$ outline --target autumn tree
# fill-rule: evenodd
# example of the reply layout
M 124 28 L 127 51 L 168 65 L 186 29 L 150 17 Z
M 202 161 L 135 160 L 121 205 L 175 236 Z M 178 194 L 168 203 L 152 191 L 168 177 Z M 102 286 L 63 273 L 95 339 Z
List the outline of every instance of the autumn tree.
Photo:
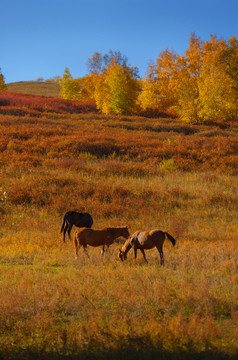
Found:
M 200 118 L 206 120 L 215 118 L 219 118 L 225 120 L 235 116 L 237 109 L 237 94 L 236 87 L 237 85 L 235 79 L 230 75 L 225 62 L 224 61 L 224 54 L 227 50 L 227 45 L 225 40 L 217 40 L 215 36 L 211 36 L 209 41 L 204 44 L 204 48 L 202 60 L 201 74 L 198 81 L 199 91 L 199 111 L 198 113 Z
M 90 74 L 100 74 L 104 72 L 109 65 L 110 67 L 111 61 L 115 64 L 119 65 L 124 68 L 128 67 L 128 60 L 126 56 L 122 55 L 120 51 L 115 51 L 109 50 L 109 53 L 104 54 L 104 55 L 98 52 L 95 52 L 93 56 L 90 59 L 89 57 L 87 63 L 87 67 L 88 69 Z
M 97 85 L 102 77 L 102 74 L 96 73 L 89 73 L 91 74 L 87 75 L 80 79 L 81 88 L 80 93 L 80 100 L 90 100 L 95 101 L 95 92 Z
M 223 52 L 221 57 L 225 67 L 225 70 L 229 76 L 230 76 L 233 81 L 233 88 L 235 95 L 235 102 L 234 107 L 235 105 L 235 110 L 234 117 L 237 118 L 238 114 L 238 41 L 237 37 L 234 36 L 228 40 L 227 46 L 225 50 Z
M 227 42 L 222 39 L 218 40 L 215 36 L 211 36 L 209 41 L 204 43 L 192 32 L 189 43 L 189 48 L 180 56 L 167 49 L 159 54 L 156 64 L 151 63 L 149 66 L 147 76 L 142 82 L 142 90 L 138 98 L 142 108 L 160 111 L 171 109 L 177 113 L 181 119 L 188 122 L 201 121 L 213 118 L 227 119 L 237 117 L 238 107 L 238 44 L 236 36 L 232 38 Z
M 203 42 L 192 32 L 189 42 L 189 47 L 182 56 L 178 57 L 177 66 L 177 74 L 174 85 L 177 90 L 177 102 L 174 109 L 180 117 L 183 120 L 187 122 L 194 122 L 198 121 L 198 105 L 199 93 L 198 80 L 201 73 L 202 60 L 203 46 Z
M 142 90 L 138 98 L 142 108 L 163 111 L 176 105 L 177 101 L 177 92 L 175 86 L 175 79 L 177 75 L 178 70 L 177 63 L 179 58 L 174 51 L 170 51 L 169 49 L 164 50 L 166 51 L 162 51 L 157 59 L 156 64 L 152 63 L 149 65 L 146 78 L 142 83 Z
M 83 88 L 81 92 L 82 98 L 89 98 L 95 101 L 98 109 L 105 113 L 128 114 L 132 112 L 135 108 L 137 98 L 138 82 L 139 75 L 138 74 L 138 68 L 134 67 L 130 67 L 127 63 L 127 56 L 122 55 L 120 51 L 114 51 L 110 50 L 108 54 L 102 54 L 96 51 L 93 56 L 88 59 L 87 66 L 90 74 L 83 78 Z
M 197 109 L 198 89 L 196 76 L 191 76 L 187 62 L 185 57 L 181 56 L 177 62 L 178 67 L 176 75 L 170 80 L 173 85 L 174 90 L 176 93 L 176 99 L 175 103 L 172 107 L 182 120 L 188 122 L 197 122 Z
M 5 84 L 5 80 L 3 75 L 1 71 L 1 67 L 0 70 L 0 91 L 7 91 L 7 85 Z
M 135 108 L 137 97 L 138 84 L 137 80 L 133 77 L 132 73 L 129 68 L 122 67 L 116 64 L 110 68 L 110 73 L 108 79 L 108 84 L 110 91 L 111 97 L 110 102 L 111 108 L 113 113 L 120 114 L 131 114 Z
M 61 88 L 60 91 L 62 98 L 70 100 L 77 99 L 80 97 L 80 92 L 82 88 L 82 87 L 80 79 L 73 79 L 72 75 L 71 75 L 69 70 L 66 66 L 62 79 L 59 79 L 59 83 Z
M 135 69 L 133 68 L 122 66 L 118 64 L 112 59 L 110 63 L 106 68 L 105 72 L 98 83 L 96 87 L 95 94 L 95 98 L 97 106 L 100 109 L 105 113 L 126 114 L 131 114 L 135 109 L 137 97 L 138 85 L 138 81 L 135 77 Z

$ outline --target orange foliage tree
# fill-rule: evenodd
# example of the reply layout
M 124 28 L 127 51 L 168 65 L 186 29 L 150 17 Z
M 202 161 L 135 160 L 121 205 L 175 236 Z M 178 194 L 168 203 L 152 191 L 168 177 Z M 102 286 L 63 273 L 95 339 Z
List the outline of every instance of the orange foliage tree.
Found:
M 174 51 L 166 50 L 161 52 L 155 64 L 150 64 L 148 68 L 147 77 L 142 82 L 142 90 L 138 98 L 140 104 L 143 109 L 151 109 L 159 111 L 170 110 L 175 110 L 182 120 L 190 122 L 218 118 L 224 120 L 237 118 L 238 98 L 238 72 L 237 68 L 238 58 L 238 42 L 236 36 L 227 41 L 218 39 L 212 35 L 209 41 L 203 43 L 195 34 L 191 34 L 189 47 L 182 56 L 177 55 Z

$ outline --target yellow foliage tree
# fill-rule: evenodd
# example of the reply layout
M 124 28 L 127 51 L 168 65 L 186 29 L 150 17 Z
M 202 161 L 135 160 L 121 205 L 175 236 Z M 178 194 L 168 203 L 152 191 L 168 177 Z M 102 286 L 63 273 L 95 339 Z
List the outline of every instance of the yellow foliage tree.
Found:
M 89 75 L 84 76 L 86 77 L 81 78 L 81 85 L 82 87 L 80 93 L 80 99 L 83 100 L 91 100 L 95 101 L 95 91 L 98 83 L 100 82 L 102 75 L 98 73 L 92 73 Z
M 110 63 L 103 74 L 95 89 L 95 97 L 97 108 L 101 110 L 105 113 L 126 114 L 131 114 L 135 110 L 137 97 L 138 87 L 138 80 L 134 78 L 134 69 L 129 67 L 119 65 L 112 59 Z
M 107 83 L 104 78 L 105 77 L 101 77 L 99 81 L 97 83 L 95 89 L 95 100 L 97 108 L 98 109 L 102 111 L 103 113 L 108 114 L 112 113 L 112 110 L 110 102 L 110 98 L 111 94 L 110 93 L 110 89 Z
M 172 51 L 166 49 L 165 51 L 161 52 L 157 60 L 156 64 L 150 64 L 147 73 L 146 79 L 142 83 L 142 90 L 138 98 L 139 103 L 143 109 L 150 109 L 162 111 L 172 107 L 176 104 L 177 96 L 177 92 L 174 85 L 174 80 L 177 74 L 178 70 L 177 66 L 178 56 Z
M 5 83 L 4 77 L 2 73 L 1 72 L 1 67 L 0 70 L 0 91 L 7 91 L 7 85 Z
M 238 42 L 236 37 L 229 39 L 228 43 L 224 40 L 217 40 L 215 36 L 211 36 L 209 41 L 203 43 L 196 35 L 192 33 L 190 38 L 189 47 L 181 57 L 177 55 L 172 51 L 166 50 L 160 53 L 155 65 L 150 63 L 147 76 L 142 82 L 142 90 L 138 98 L 140 104 L 143 109 L 151 109 L 159 111 L 163 111 L 169 109 L 175 110 L 182 120 L 189 122 L 214 118 L 226 119 L 237 118 L 238 106 Z
M 203 46 L 203 42 L 192 32 L 189 42 L 189 48 L 185 51 L 184 56 L 178 57 L 177 66 L 177 75 L 175 78 L 175 87 L 177 90 L 177 104 L 172 108 L 177 112 L 181 119 L 187 122 L 198 122 L 198 101 L 199 95 L 198 80 L 201 73 L 202 58 Z
M 199 108 L 198 115 L 203 120 L 218 118 L 224 120 L 235 117 L 236 116 L 237 106 L 237 96 L 235 79 L 234 81 L 227 71 L 226 66 L 223 60 L 223 56 L 227 49 L 227 45 L 225 40 L 218 40 L 212 35 L 209 42 L 208 40 L 204 45 L 204 50 L 202 60 L 201 74 L 198 81 L 199 93 Z
M 60 92 L 62 98 L 70 100 L 77 99 L 81 98 L 80 97 L 80 93 L 82 88 L 82 85 L 80 79 L 73 79 L 68 68 L 66 66 L 62 79 L 59 79 L 59 83 L 61 87 Z
M 181 119 L 187 122 L 195 122 L 198 120 L 197 113 L 197 106 L 198 92 L 197 77 L 190 74 L 189 68 L 185 58 L 181 56 L 178 65 L 178 71 L 176 75 L 173 79 L 174 90 L 177 94 L 177 98 L 176 103 L 172 108 L 177 112 Z
M 234 102 L 235 111 L 234 118 L 236 118 L 237 120 L 238 114 L 238 41 L 237 37 L 234 36 L 228 40 L 227 46 L 225 50 L 222 55 L 222 61 L 224 62 L 225 68 L 226 71 L 233 81 L 233 88 L 235 95 L 235 104 Z

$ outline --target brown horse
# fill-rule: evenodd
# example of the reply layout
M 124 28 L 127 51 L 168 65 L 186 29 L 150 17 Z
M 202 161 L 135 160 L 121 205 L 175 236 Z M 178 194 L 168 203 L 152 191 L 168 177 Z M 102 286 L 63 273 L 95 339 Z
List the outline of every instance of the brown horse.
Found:
M 113 243 L 115 239 L 121 236 L 127 239 L 130 235 L 127 227 L 117 227 L 113 228 L 109 227 L 108 228 L 98 229 L 84 228 L 80 230 L 75 232 L 74 239 L 76 255 L 76 258 L 78 258 L 78 251 L 81 246 L 83 246 L 84 250 L 88 256 L 87 251 L 86 249 L 88 244 L 89 245 L 95 247 L 102 246 L 101 255 L 103 255 L 105 251 L 105 246 L 107 246 L 107 249 Z
M 159 230 L 150 230 L 152 231 L 142 232 L 138 231 L 133 234 L 130 239 L 126 241 L 121 249 L 119 249 L 118 257 L 119 257 L 121 261 L 127 259 L 127 254 L 129 250 L 133 247 L 134 251 L 134 258 L 138 257 L 137 256 L 137 250 L 139 249 L 142 253 L 145 260 L 148 264 L 145 254 L 144 250 L 151 249 L 156 247 L 160 254 L 161 264 L 162 266 L 164 263 L 164 259 L 162 247 L 166 237 L 172 242 L 173 246 L 175 245 L 176 241 L 171 235 L 166 232 Z

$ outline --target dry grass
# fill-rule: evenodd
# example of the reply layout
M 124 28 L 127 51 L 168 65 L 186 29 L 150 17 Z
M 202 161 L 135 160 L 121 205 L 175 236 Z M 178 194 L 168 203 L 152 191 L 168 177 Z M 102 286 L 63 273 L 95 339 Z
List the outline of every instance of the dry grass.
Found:
M 21 82 L 8 83 L 7 85 L 8 91 L 15 92 L 15 93 L 28 94 L 40 96 L 60 97 L 60 88 L 59 84 L 51 82 L 30 81 L 19 81 Z
M 0 356 L 4 359 L 55 359 L 68 358 L 93 359 L 97 358 L 164 359 L 235 359 L 237 352 L 237 257 L 237 131 L 234 125 L 221 130 L 217 125 L 182 125 L 179 121 L 168 119 L 148 119 L 137 117 L 108 117 L 100 115 L 45 115 L 39 118 L 7 116 L 0 115 L 0 241 Z M 169 242 L 164 243 L 165 266 L 161 267 L 156 249 L 147 252 L 148 265 L 144 264 L 141 254 L 134 261 L 132 251 L 123 264 L 116 258 L 122 239 L 112 246 L 102 261 L 99 249 L 89 248 L 89 259 L 80 251 L 79 260 L 75 262 L 73 245 L 69 240 L 65 245 L 59 233 L 63 215 L 68 209 L 90 212 L 94 219 L 94 227 L 127 225 L 131 233 L 138 229 L 160 228 L 172 234 L 178 240 L 174 249 Z

